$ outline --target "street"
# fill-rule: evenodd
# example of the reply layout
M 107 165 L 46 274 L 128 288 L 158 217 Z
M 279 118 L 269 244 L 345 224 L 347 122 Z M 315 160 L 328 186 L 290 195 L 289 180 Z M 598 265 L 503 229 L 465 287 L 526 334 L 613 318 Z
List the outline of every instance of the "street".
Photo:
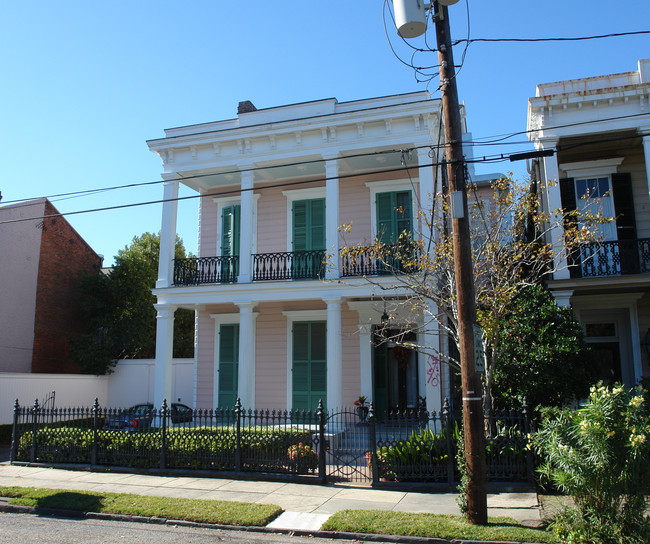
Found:
M 158 544 L 196 544 L 222 542 L 242 544 L 255 543 L 274 544 L 299 543 L 308 540 L 310 544 L 322 544 L 333 540 L 327 539 L 242 531 L 231 531 L 163 525 L 102 520 L 54 518 L 23 514 L 0 513 L 0 544 L 14 544 L 18 542 L 39 542 L 39 544 L 66 544 L 91 543 L 112 544 L 129 542 L 129 544 L 145 544 L 154 541 Z M 336 539 L 339 542 L 357 542 Z

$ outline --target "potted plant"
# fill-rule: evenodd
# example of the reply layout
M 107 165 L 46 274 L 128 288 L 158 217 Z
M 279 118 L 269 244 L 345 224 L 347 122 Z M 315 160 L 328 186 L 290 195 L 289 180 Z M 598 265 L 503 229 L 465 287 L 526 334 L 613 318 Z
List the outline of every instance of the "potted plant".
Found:
M 369 412 L 369 408 L 366 403 L 366 396 L 361 395 L 354 403 L 356 407 L 357 413 L 359 417 L 361 422 L 365 422 Z
M 318 454 L 308 445 L 306 445 L 301 442 L 301 443 L 290 446 L 287 451 L 289 467 L 293 469 L 294 472 L 301 474 L 307 473 L 316 469 L 318 465 Z

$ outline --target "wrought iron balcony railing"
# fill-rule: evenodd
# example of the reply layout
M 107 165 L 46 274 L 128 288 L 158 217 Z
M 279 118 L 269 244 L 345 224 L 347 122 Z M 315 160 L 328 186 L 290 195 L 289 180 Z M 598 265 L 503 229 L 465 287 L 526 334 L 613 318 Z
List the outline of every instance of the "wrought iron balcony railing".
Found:
M 236 283 L 239 270 L 239 256 L 222 256 L 220 257 L 206 257 L 175 259 L 174 264 L 174 285 L 192 285 L 222 283 Z
M 257 254 L 253 255 L 253 281 L 271 281 L 297 279 L 321 279 L 325 277 L 326 264 L 326 250 L 311 250 L 309 251 L 284 252 Z
M 570 257 L 570 267 L 571 277 L 577 278 L 618 276 L 622 275 L 646 273 L 650 272 L 650 239 L 634 239 L 628 240 L 608 241 L 582 245 L 579 251 Z
M 417 251 L 415 245 L 408 243 L 395 245 L 388 245 L 381 247 L 374 246 L 347 248 L 342 252 L 341 261 L 341 277 L 377 276 L 393 274 L 397 272 L 409 274 L 417 271 Z

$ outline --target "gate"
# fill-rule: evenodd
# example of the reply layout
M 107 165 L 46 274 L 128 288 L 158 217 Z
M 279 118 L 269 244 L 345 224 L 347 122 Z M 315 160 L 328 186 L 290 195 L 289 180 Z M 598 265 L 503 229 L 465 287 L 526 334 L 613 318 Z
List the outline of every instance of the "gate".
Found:
M 325 430 L 326 456 L 326 478 L 328 482 L 341 481 L 360 483 L 372 483 L 372 473 L 369 467 L 367 454 L 372 451 L 374 440 L 371 436 L 370 425 L 368 418 L 368 408 L 359 407 L 355 410 L 343 410 L 329 414 L 326 421 Z

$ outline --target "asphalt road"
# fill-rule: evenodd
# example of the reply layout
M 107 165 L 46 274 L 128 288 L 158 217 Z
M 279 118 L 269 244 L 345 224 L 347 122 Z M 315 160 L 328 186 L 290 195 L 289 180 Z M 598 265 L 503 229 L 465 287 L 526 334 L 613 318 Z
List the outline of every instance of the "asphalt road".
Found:
M 149 544 L 153 541 L 157 544 L 212 544 L 220 542 L 239 544 L 297 544 L 301 543 L 318 544 L 333 543 L 330 539 L 291 536 L 287 535 L 241 531 L 230 531 L 140 523 L 100 520 L 55 518 L 24 514 L 0 513 L 0 544 L 14 544 L 20 542 L 38 542 L 38 544 L 96 544 Z M 336 542 L 350 543 L 359 541 L 341 540 Z

